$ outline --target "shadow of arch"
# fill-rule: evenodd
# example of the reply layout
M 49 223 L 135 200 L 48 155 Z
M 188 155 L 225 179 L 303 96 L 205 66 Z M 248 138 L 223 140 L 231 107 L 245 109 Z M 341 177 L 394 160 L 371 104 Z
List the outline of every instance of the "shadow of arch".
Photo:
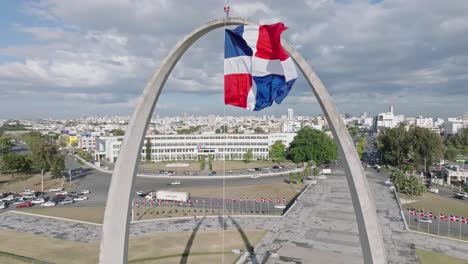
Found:
M 188 240 L 181 258 L 180 264 L 187 264 L 188 259 L 190 252 L 192 246 L 196 235 L 202 223 L 205 219 L 207 217 L 203 217 L 197 224 Z
M 256 258 L 255 257 L 254 247 L 250 242 L 248 239 L 248 238 L 243 230 L 236 220 L 230 216 L 229 217 L 229 218 L 232 222 L 240 234 L 243 241 L 249 253 L 250 260 L 251 260 L 253 264 L 258 264 L 258 262 Z
M 154 73 L 147 84 L 130 120 L 113 173 L 106 205 L 100 250 L 100 263 L 128 263 L 128 241 L 131 210 L 131 195 L 146 130 L 163 87 L 170 73 L 186 50 L 200 37 L 214 29 L 232 25 L 256 25 L 252 22 L 241 18 L 215 19 L 195 29 L 176 44 Z M 339 152 L 343 154 L 347 179 L 355 212 L 363 257 L 365 263 L 386 263 L 385 250 L 375 207 L 370 189 L 354 145 L 344 123 L 324 85 L 311 67 L 300 54 L 300 53 L 282 39 L 283 46 L 300 70 L 310 86 L 318 101 L 330 127 L 338 146 Z

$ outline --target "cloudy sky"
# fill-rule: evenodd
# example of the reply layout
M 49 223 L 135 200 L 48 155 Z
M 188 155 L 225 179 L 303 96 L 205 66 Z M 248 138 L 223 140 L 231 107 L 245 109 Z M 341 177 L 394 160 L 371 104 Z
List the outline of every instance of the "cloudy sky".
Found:
M 224 16 L 223 9 L 224 1 L 206 0 L 201 1 L 147 0 L 43 0 L 39 1 L 0 1 L 0 118 L 75 117 L 83 115 L 126 115 L 131 113 L 149 77 L 176 42 L 196 27 L 210 20 Z M 397 113 L 438 117 L 457 116 L 468 111 L 468 0 L 334 0 L 274 1 L 230 0 L 231 16 L 241 16 L 260 23 L 284 22 L 290 29 L 282 35 L 299 50 L 323 80 L 340 111 L 350 113 L 368 112 L 373 114 L 387 110 L 387 104 L 393 104 Z M 174 69 L 161 95 L 156 111 L 162 115 L 194 114 L 249 115 L 249 111 L 223 105 L 223 28 L 209 33 L 189 49 Z M 320 109 L 310 89 L 301 75 L 284 103 L 262 111 L 258 114 L 285 114 L 287 108 L 294 108 L 297 114 L 321 114 Z

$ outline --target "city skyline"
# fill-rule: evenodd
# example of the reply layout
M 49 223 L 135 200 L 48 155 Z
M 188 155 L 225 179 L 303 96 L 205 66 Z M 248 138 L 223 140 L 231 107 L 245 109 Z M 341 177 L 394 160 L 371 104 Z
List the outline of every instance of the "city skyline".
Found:
M 123 1 L 120 6 L 112 5 L 112 1 L 86 2 L 76 6 L 73 2 L 48 0 L 38 2 L 27 0 L 2 3 L 2 7 L 8 14 L 0 18 L 2 30 L 7 38 L 0 39 L 0 118 L 78 117 L 84 114 L 131 115 L 147 80 L 178 39 L 205 21 L 223 16 L 222 4 L 215 1 L 205 1 L 194 6 L 189 1 L 176 3 L 161 1 L 139 3 Z M 381 112 L 381 104 L 393 104 L 402 114 L 447 117 L 463 114 L 468 97 L 466 86 L 467 76 L 468 29 L 465 15 L 468 3 L 460 1 L 452 5 L 445 5 L 437 1 L 375 1 L 305 1 L 286 6 L 258 1 L 237 1 L 231 4 L 231 16 L 254 17 L 261 23 L 283 22 L 289 27 L 284 36 L 309 60 L 329 89 L 331 95 L 341 113 L 367 112 L 373 114 Z M 279 114 L 294 106 L 298 115 L 316 115 L 322 114 L 314 96 L 301 75 L 290 95 L 283 103 L 257 113 L 249 113 L 245 110 L 223 105 L 222 30 L 217 30 L 203 38 L 185 54 L 170 76 L 156 109 L 158 115 L 179 115 L 185 112 L 197 113 L 201 115 L 226 113 L 234 116 Z M 103 12 L 116 14 L 111 18 L 104 20 L 95 18 L 106 16 Z

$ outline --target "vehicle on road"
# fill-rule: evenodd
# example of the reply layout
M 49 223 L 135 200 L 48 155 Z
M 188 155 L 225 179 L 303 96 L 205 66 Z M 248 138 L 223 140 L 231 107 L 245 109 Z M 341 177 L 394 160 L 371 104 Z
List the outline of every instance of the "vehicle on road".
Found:
M 392 182 L 390 180 L 386 180 L 384 183 L 387 185 L 392 185 Z
M 276 165 L 272 166 L 272 169 L 279 169 L 280 167 Z
M 192 207 L 193 205 L 194 204 L 182 202 L 177 204 L 179 205 L 177 206 L 182 207 Z
M 253 168 L 251 168 L 246 170 L 249 172 L 253 172 L 257 171 Z
M 251 178 L 254 179 L 261 177 L 260 175 L 256 174 L 254 175 L 252 175 Z
M 395 190 L 395 186 L 390 186 L 389 189 L 390 191 L 394 191 Z
M 140 196 L 144 196 L 147 194 L 143 191 L 136 191 L 136 195 Z
M 52 207 L 56 205 L 56 203 L 52 201 L 47 201 L 49 202 L 43 203 L 42 202 L 41 207 Z
M 227 173 L 234 173 L 232 172 L 234 171 L 231 170 L 227 171 Z
M 74 200 L 71 198 L 67 198 L 65 199 L 59 203 L 63 205 L 72 204 L 74 203 Z
M 0 202 L 0 209 L 4 209 L 8 206 L 7 205 L 5 202 Z
M 45 199 L 43 198 L 37 198 L 33 200 L 30 202 L 33 204 L 40 204 L 45 203 Z
M 464 199 L 468 197 L 468 193 L 464 192 L 458 192 L 460 193 L 456 193 L 455 196 L 459 198 Z
M 428 191 L 436 194 L 440 192 L 439 191 L 437 188 L 430 187 L 428 190 Z
M 90 194 L 90 190 L 85 189 L 81 191 L 81 194 Z
M 75 201 L 79 201 L 88 200 L 88 197 L 84 196 L 80 196 L 72 199 Z
M 417 222 L 426 223 L 432 223 L 432 220 L 428 218 L 424 217 L 426 218 L 416 219 Z
M 171 185 L 179 185 L 182 183 L 179 181 L 175 181 L 171 182 Z
M 151 192 L 147 195 L 144 197 L 148 200 L 156 200 L 154 199 L 161 200 L 172 201 L 183 202 L 187 202 L 190 196 L 191 195 L 187 192 L 179 192 L 171 191 L 159 190 L 161 191 Z
M 17 203 L 16 208 L 27 208 L 32 206 L 33 204 L 30 202 L 23 202 L 18 204 Z
M 63 190 L 63 188 L 59 187 L 54 187 L 50 189 L 49 188 L 49 192 L 58 192 Z
M 286 205 L 282 204 L 277 204 L 273 207 L 276 209 L 285 209 L 286 207 Z

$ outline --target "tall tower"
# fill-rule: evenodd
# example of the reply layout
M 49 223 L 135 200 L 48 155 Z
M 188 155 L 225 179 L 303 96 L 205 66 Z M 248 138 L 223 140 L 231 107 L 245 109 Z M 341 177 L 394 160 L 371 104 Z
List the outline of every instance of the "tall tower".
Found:
M 390 105 L 389 108 L 389 113 L 393 114 L 394 113 L 394 109 L 393 105 Z
M 294 110 L 292 109 L 288 109 L 288 113 L 287 117 L 288 121 L 294 121 Z

